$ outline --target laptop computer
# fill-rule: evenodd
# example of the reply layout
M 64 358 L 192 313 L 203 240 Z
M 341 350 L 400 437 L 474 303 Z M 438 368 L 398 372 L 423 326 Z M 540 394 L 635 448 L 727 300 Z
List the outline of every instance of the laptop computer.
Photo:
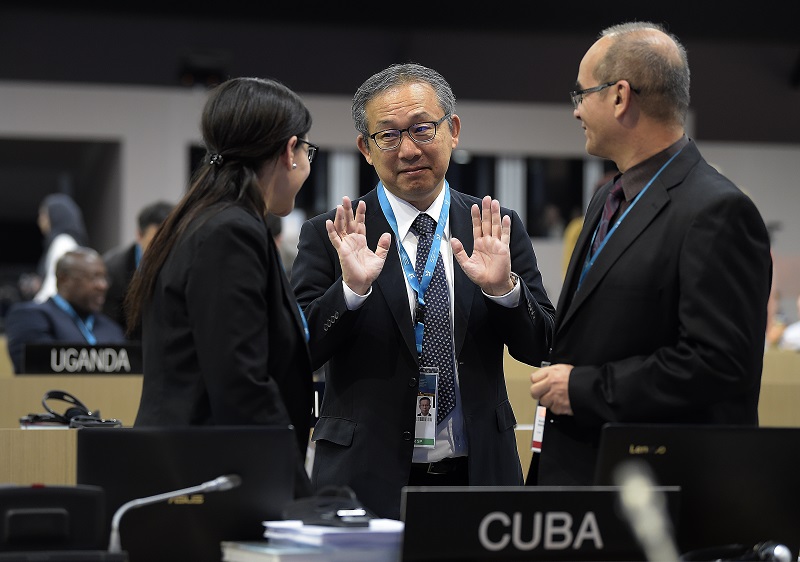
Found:
M 676 538 L 681 553 L 715 548 L 721 552 L 732 552 L 731 545 L 742 545 L 746 550 L 766 541 L 786 545 L 792 552 L 791 559 L 796 561 L 800 547 L 800 475 L 800 428 L 734 426 L 649 424 L 607 424 L 602 430 L 594 483 L 600 485 L 614 484 L 614 471 L 624 460 L 641 459 L 650 466 L 656 484 L 664 486 L 676 485 L 681 487 Z
M 263 540 L 263 520 L 280 519 L 285 506 L 293 500 L 298 453 L 293 429 L 288 426 L 204 427 L 194 426 L 175 428 L 81 428 L 77 435 L 77 483 L 103 487 L 106 499 L 106 529 L 110 532 L 113 517 L 118 508 L 128 501 L 192 487 L 229 475 L 238 475 L 242 482 L 231 490 L 189 494 L 125 511 L 120 520 L 119 535 L 122 549 L 128 552 L 130 562 L 148 562 L 186 560 L 197 562 L 220 562 L 222 540 Z

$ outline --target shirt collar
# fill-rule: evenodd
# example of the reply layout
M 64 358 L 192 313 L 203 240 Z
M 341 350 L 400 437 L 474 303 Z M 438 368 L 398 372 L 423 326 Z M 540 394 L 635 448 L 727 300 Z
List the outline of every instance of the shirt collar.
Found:
M 403 240 L 407 235 L 414 220 L 420 212 L 417 208 L 393 194 L 388 190 L 384 188 L 385 194 L 395 216 L 397 224 L 398 234 L 399 240 Z M 437 221 L 444 202 L 444 189 L 442 189 L 439 194 L 430 206 L 424 212 Z M 446 240 L 449 237 L 448 216 L 443 235 Z
M 626 201 L 632 201 L 644 187 L 665 163 L 685 146 L 689 142 L 688 137 L 685 135 L 672 145 L 626 171 L 622 178 L 622 185 Z

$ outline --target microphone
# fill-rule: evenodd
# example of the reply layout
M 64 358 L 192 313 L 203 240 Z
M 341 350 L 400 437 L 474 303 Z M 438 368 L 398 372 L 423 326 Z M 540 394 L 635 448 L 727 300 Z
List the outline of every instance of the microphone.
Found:
M 178 496 L 199 493 L 222 491 L 226 491 L 238 487 L 242 481 L 240 476 L 235 474 L 230 474 L 217 477 L 213 480 L 195 486 L 129 501 L 118 508 L 113 517 L 111 525 L 111 533 L 109 543 L 108 552 L 113 553 L 118 553 L 122 552 L 119 532 L 119 526 L 121 518 L 129 509 L 170 499 Z
M 765 541 L 754 546 L 753 550 L 756 555 L 755 560 L 764 561 L 787 562 L 791 562 L 791 550 L 785 545 L 772 541 Z
M 664 494 L 654 489 L 655 483 L 649 465 L 639 459 L 621 463 L 614 471 L 614 479 L 616 484 L 621 487 L 620 494 L 622 509 L 638 541 L 642 547 L 648 560 L 653 561 L 676 561 L 681 558 L 672 535 L 671 523 L 666 511 L 666 499 Z

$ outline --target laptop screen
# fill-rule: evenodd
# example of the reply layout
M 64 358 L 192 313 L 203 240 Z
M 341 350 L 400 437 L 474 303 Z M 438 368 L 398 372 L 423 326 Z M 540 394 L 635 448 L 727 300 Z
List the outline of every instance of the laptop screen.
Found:
M 110 523 L 118 507 L 131 500 L 196 486 L 226 475 L 239 475 L 242 484 L 232 490 L 188 495 L 130 509 L 121 517 L 119 531 L 122 549 L 128 552 L 131 562 L 147 562 L 184 560 L 219 562 L 221 540 L 263 540 L 264 528 L 261 521 L 280 519 L 283 509 L 293 498 L 298 453 L 292 427 L 249 426 L 243 427 L 195 427 L 173 428 L 81 428 L 77 436 L 77 483 L 101 486 L 106 492 L 106 527 L 110 532 Z
M 678 548 L 683 552 L 739 544 L 750 547 L 762 542 L 773 541 L 787 546 L 792 552 L 792 559 L 797 559 L 800 546 L 800 475 L 800 428 L 787 428 L 736 426 L 645 424 L 607 424 L 602 430 L 595 477 L 595 485 L 608 485 L 614 483 L 614 471 L 624 460 L 641 459 L 651 467 L 656 484 L 666 486 L 675 485 L 681 488 L 677 535 Z

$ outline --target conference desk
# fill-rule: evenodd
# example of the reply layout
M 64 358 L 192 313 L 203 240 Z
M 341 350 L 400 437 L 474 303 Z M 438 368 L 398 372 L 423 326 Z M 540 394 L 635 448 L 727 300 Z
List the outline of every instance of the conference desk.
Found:
M 800 427 L 800 410 L 797 406 L 800 402 L 800 353 L 791 351 L 777 350 L 769 350 L 765 353 L 759 407 L 759 420 L 762 427 Z M 505 377 L 509 395 L 518 423 L 516 433 L 518 449 L 523 470 L 526 476 L 531 460 L 531 443 L 536 403 L 530 396 L 530 374 L 536 369 L 515 360 L 506 353 L 504 360 Z
M 142 385 L 142 375 L 13 375 L 0 377 L 0 483 L 34 484 L 75 484 L 76 446 L 76 429 L 19 430 L 19 418 L 29 413 L 42 413 L 41 397 L 49 390 L 63 390 L 76 396 L 91 409 L 99 410 L 104 417 L 120 419 L 124 425 L 132 425 L 138 408 Z M 765 356 L 759 409 L 760 425 L 774 427 L 800 427 L 800 358 L 800 353 L 781 351 L 768 351 Z M 506 355 L 505 366 L 508 391 L 518 422 L 517 443 L 523 470 L 527 474 L 531 456 L 530 446 L 536 403 L 529 397 L 530 374 L 535 368 L 521 363 Z M 68 405 L 52 402 L 54 409 L 57 405 L 65 410 Z

